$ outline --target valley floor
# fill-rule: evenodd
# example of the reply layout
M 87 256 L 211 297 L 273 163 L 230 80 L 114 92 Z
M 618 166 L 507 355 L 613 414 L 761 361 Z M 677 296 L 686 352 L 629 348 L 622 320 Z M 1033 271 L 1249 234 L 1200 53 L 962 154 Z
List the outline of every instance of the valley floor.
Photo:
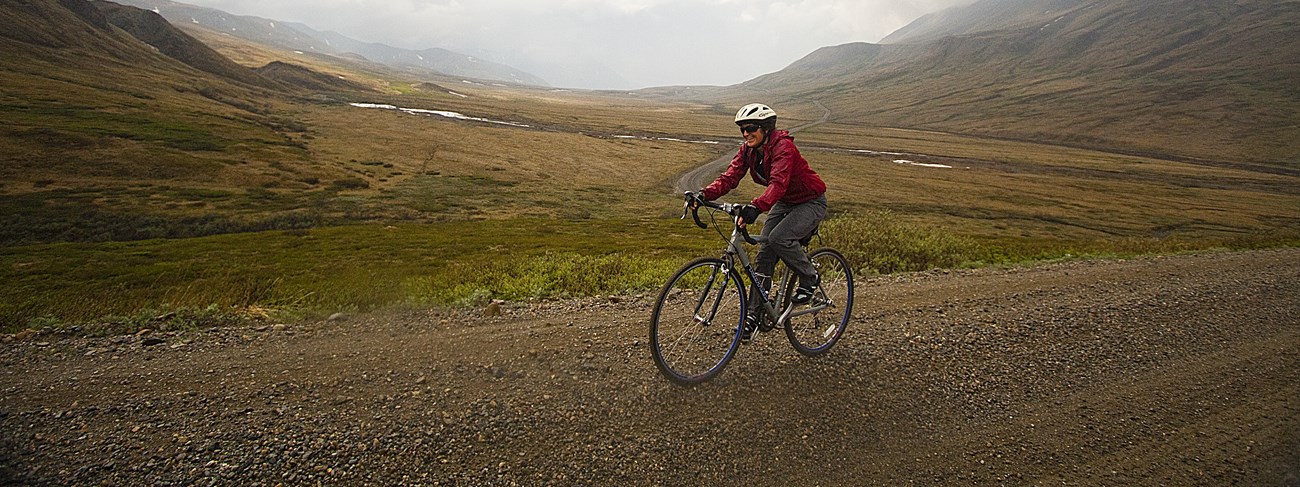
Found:
M 853 323 L 835 350 L 817 360 L 798 356 L 779 332 L 760 335 L 716 380 L 694 388 L 675 387 L 658 375 L 645 346 L 653 295 L 507 304 L 498 317 L 463 311 L 417 310 L 348 317 L 332 321 L 103 338 L 39 335 L 0 345 L 0 483 L 24 485 L 523 485 L 556 484 L 637 485 L 1042 485 L 1300 485 L 1300 249 L 1104 261 L 1075 261 L 1020 268 L 922 273 L 861 279 Z

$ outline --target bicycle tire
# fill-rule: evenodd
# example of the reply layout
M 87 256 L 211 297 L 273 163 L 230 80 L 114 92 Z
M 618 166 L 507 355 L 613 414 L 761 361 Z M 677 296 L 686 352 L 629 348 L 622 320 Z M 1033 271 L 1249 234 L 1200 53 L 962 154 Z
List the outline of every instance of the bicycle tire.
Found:
M 739 274 L 721 258 L 703 257 L 687 263 L 679 269 L 661 290 L 654 306 L 649 329 L 650 351 L 657 367 L 666 378 L 679 385 L 695 385 L 713 378 L 723 370 L 739 348 L 741 331 L 745 310 L 745 288 Z
M 788 339 L 796 350 L 806 356 L 816 356 L 828 352 L 842 336 L 851 317 L 854 296 L 853 275 L 847 260 L 835 248 L 823 247 L 809 253 L 809 257 L 819 273 L 821 281 L 814 293 L 812 301 L 803 305 L 796 305 L 795 312 L 825 305 L 823 310 L 791 317 L 784 325 Z M 788 304 L 788 297 L 792 295 L 798 279 L 792 275 L 783 285 L 785 298 L 783 304 Z

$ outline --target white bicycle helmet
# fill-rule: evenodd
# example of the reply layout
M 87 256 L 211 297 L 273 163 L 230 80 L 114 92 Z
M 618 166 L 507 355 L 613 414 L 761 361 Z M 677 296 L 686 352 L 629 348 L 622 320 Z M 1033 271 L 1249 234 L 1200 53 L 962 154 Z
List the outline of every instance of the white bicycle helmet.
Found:
M 776 112 L 766 105 L 759 103 L 751 103 L 741 108 L 737 113 L 734 120 L 737 125 L 742 125 L 748 122 L 764 122 L 770 120 L 775 121 L 776 116 Z

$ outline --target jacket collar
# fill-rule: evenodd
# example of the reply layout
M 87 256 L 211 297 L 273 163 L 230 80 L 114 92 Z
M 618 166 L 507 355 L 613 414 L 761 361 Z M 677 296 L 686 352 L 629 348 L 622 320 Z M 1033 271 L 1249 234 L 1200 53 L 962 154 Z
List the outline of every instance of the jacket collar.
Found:
M 773 131 L 766 136 L 762 144 L 756 148 L 752 148 L 746 145 L 745 146 L 746 151 L 751 151 L 757 149 L 765 151 L 774 145 L 775 141 L 781 139 L 793 139 L 793 136 L 786 130 L 782 130 L 778 129 Z

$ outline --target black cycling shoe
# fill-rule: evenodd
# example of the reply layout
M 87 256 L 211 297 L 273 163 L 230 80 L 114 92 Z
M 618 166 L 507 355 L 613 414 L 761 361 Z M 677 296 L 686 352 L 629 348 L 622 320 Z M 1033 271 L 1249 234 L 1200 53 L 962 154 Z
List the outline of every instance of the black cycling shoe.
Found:
M 741 341 L 744 343 L 749 343 L 758 327 L 758 319 L 756 315 L 752 313 L 746 315 L 741 334 Z
M 807 283 L 801 282 L 792 295 L 790 300 L 795 304 L 800 305 L 808 303 L 814 295 L 814 291 L 821 281 L 818 275 L 811 283 Z

